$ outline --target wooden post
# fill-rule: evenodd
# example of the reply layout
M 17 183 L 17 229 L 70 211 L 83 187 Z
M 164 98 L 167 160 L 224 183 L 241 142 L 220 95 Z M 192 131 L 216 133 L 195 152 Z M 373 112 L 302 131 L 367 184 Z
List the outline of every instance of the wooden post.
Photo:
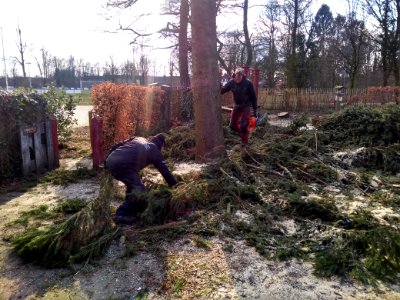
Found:
M 45 122 L 45 131 L 46 141 L 47 153 L 48 169 L 51 170 L 57 168 L 55 167 L 54 148 L 53 142 L 52 129 L 51 122 L 48 118 Z
M 33 147 L 35 155 L 36 174 L 41 174 L 45 172 L 45 161 L 46 157 L 45 148 L 43 147 L 42 138 L 42 130 L 43 132 L 42 124 L 44 123 L 39 123 L 36 125 L 37 129 L 33 134 Z
M 58 133 L 57 126 L 57 120 L 55 117 L 51 117 L 50 119 L 51 133 L 52 138 L 53 154 L 54 155 L 53 162 L 53 166 L 54 168 L 58 168 L 60 166 L 59 161 L 60 158 L 59 153 Z
M 104 162 L 103 140 L 102 133 L 103 125 L 103 121 L 101 117 L 97 116 L 96 116 L 91 112 L 89 112 L 89 118 L 91 143 L 92 153 L 93 169 L 99 169 L 101 163 Z

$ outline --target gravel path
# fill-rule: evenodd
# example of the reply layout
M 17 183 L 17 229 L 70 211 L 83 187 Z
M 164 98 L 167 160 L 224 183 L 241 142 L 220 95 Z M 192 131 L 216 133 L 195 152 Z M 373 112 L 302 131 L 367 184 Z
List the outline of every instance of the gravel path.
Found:
M 93 109 L 93 106 L 91 105 L 77 105 L 75 112 L 75 117 L 77 120 L 77 124 L 74 125 L 74 127 L 90 126 L 89 125 L 89 120 L 88 115 L 89 111 Z

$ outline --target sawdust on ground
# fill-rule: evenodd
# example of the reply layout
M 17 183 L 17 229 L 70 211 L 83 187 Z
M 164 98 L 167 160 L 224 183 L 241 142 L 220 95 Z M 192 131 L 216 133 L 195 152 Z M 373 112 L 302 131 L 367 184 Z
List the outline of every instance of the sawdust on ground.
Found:
M 9 230 L 7 224 L 17 217 L 19 213 L 42 204 L 53 205 L 68 198 L 80 198 L 90 200 L 97 196 L 99 189 L 98 181 L 91 179 L 63 187 L 41 184 L 25 192 L 10 192 L 0 196 L 0 281 L 0 299 L 137 299 L 141 294 L 150 299 L 320 299 L 400 299 L 400 289 L 398 285 L 384 285 L 373 287 L 350 282 L 341 282 L 338 278 L 324 279 L 315 277 L 312 273 L 313 266 L 309 263 L 295 260 L 284 262 L 271 261 L 259 255 L 254 248 L 247 246 L 243 241 L 237 241 L 221 236 L 211 239 L 207 249 L 199 247 L 189 235 L 172 242 L 165 241 L 160 247 L 161 251 L 157 254 L 144 251 L 131 257 L 126 255 L 125 239 L 114 240 L 103 257 L 97 263 L 72 266 L 71 268 L 47 269 L 29 264 L 24 264 L 12 252 L 11 245 L 4 238 Z M 175 172 L 200 172 L 202 165 L 187 163 L 175 166 Z M 72 169 L 78 163 L 89 167 L 92 162 L 88 159 L 67 159 L 62 161 L 62 165 Z M 292 220 L 287 220 L 281 225 L 287 227 L 287 232 L 295 232 L 296 228 Z M 237 218 L 245 218 L 246 214 L 238 212 Z M 119 203 L 114 201 L 113 206 L 118 207 Z

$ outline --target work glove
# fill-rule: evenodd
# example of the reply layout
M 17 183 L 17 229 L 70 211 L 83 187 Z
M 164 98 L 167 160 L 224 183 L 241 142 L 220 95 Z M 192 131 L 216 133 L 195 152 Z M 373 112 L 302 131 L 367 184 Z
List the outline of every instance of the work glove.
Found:
M 260 119 L 260 113 L 256 111 L 255 110 L 254 115 L 256 118 L 256 123 L 258 126 Z
M 259 117 L 260 116 L 258 112 L 256 111 L 254 111 L 253 116 L 256 117 L 257 121 Z

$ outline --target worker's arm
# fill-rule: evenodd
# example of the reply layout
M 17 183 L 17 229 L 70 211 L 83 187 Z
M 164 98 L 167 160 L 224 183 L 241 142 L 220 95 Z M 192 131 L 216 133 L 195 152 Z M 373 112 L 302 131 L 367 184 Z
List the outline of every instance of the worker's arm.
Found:
M 221 89 L 221 95 L 231 90 L 232 86 L 233 80 L 231 80 L 227 82 Z
M 175 186 L 178 182 L 171 172 L 163 159 L 162 159 L 155 161 L 154 165 L 158 170 L 161 174 L 168 184 L 170 187 Z

